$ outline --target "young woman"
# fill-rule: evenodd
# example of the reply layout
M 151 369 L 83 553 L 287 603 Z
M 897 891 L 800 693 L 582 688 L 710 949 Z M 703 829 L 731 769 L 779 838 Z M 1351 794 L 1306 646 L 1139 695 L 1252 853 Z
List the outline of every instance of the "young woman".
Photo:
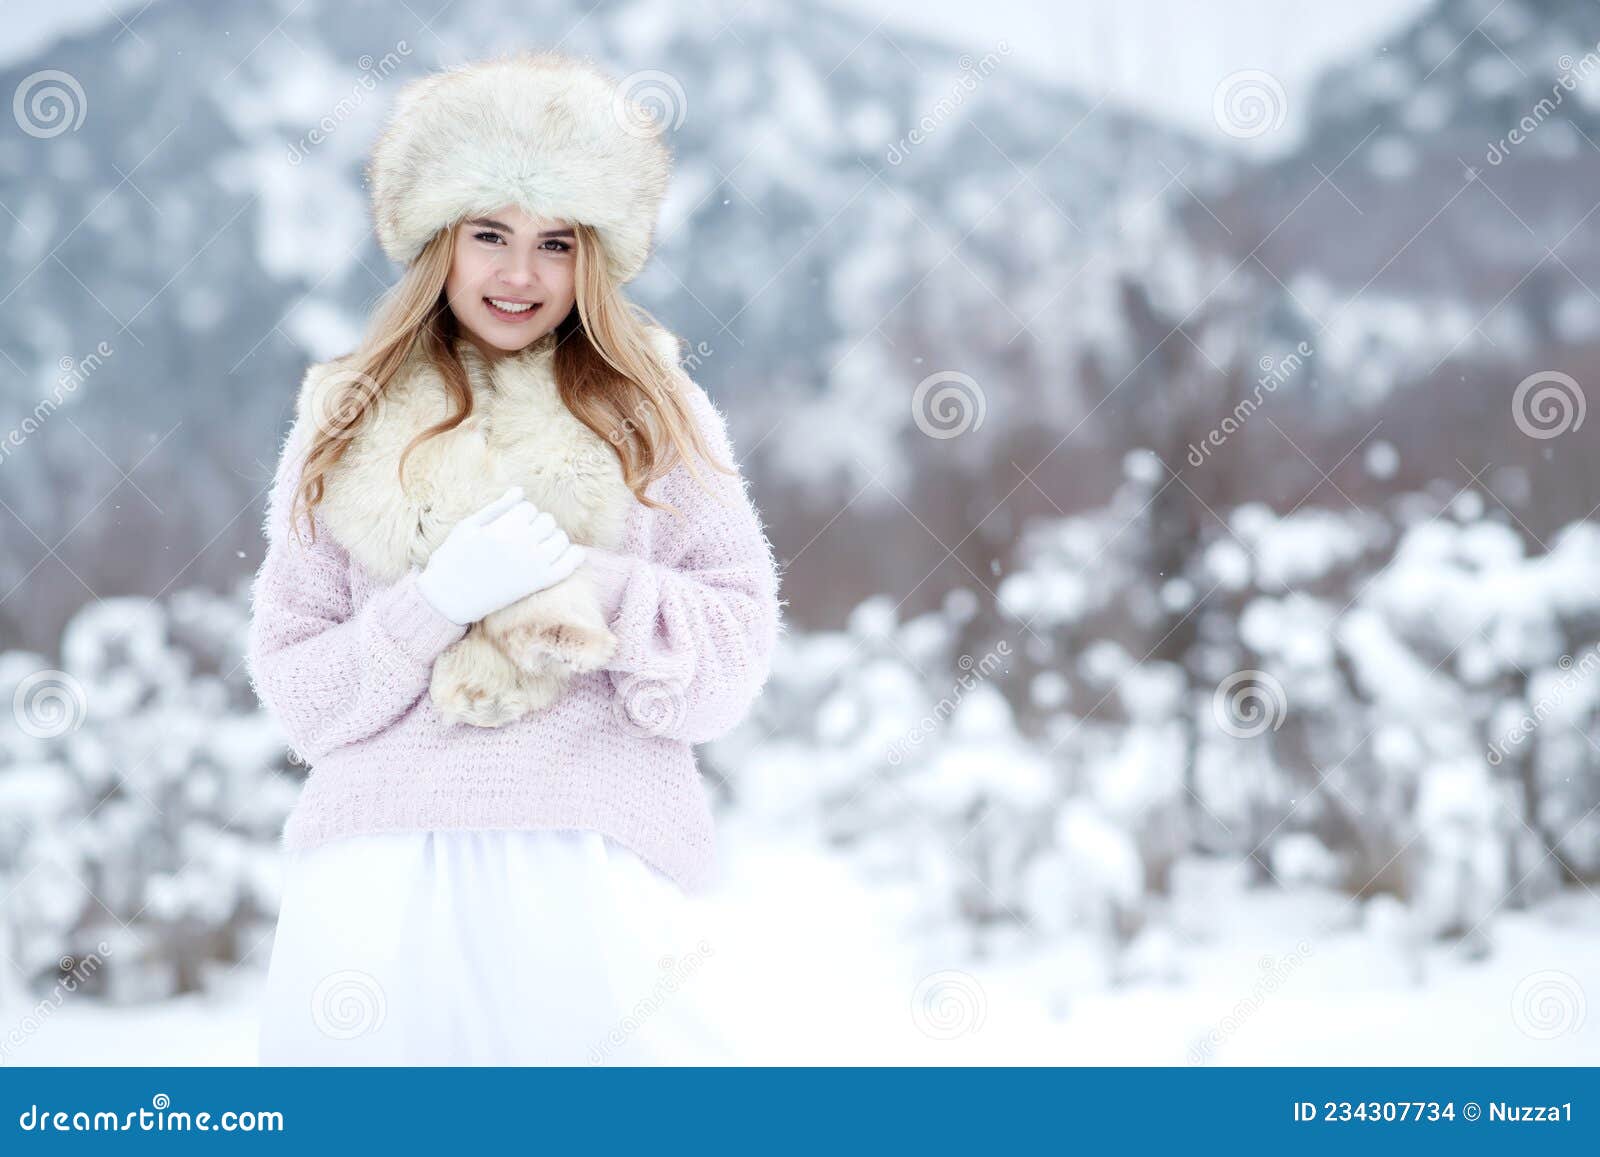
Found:
M 406 269 L 356 353 L 308 372 L 269 501 L 266 556 L 254 584 L 248 661 L 255 688 L 312 770 L 284 832 L 288 867 L 259 1040 L 263 1064 L 643 1063 L 727 1060 L 693 977 L 716 951 L 693 917 L 693 897 L 714 879 L 712 818 L 691 748 L 736 726 L 763 686 L 782 620 L 776 561 L 736 465 L 722 415 L 678 366 L 676 341 L 619 294 L 648 257 L 670 158 L 609 79 L 582 60 L 540 53 L 430 75 L 404 89 L 369 170 L 379 242 Z

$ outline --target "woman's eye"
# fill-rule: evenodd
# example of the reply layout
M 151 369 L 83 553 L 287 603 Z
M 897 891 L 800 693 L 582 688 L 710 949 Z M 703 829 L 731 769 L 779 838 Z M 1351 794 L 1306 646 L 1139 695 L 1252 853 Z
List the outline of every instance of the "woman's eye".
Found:
M 555 239 L 546 240 L 546 245 L 552 245 L 557 247 L 556 251 L 564 253 L 571 250 L 571 245 L 563 241 Z
M 475 239 L 491 243 L 496 243 L 502 240 L 501 235 L 497 232 L 485 230 L 474 234 Z

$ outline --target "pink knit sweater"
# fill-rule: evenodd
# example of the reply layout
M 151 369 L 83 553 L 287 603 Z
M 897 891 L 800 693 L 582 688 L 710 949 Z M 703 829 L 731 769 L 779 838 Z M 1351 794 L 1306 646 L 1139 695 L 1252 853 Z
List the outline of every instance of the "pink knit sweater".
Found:
M 281 456 L 264 525 L 269 546 L 253 585 L 247 661 L 254 688 L 312 771 L 282 833 L 285 848 L 306 848 L 345 835 L 389 830 L 579 828 L 608 834 L 692 892 L 712 884 L 716 866 L 712 816 L 692 747 L 724 734 L 740 722 L 765 684 L 777 636 L 783 629 L 776 562 L 745 480 L 697 463 L 712 498 L 681 461 L 647 491 L 683 515 L 633 504 L 624 541 L 616 552 L 585 548 L 619 647 L 607 669 L 573 678 L 557 703 L 498 729 L 445 723 L 427 693 L 433 661 L 467 631 L 436 611 L 416 589 L 417 569 L 390 586 L 379 585 L 317 522 L 317 542 L 309 548 L 290 532 L 289 511 L 305 450 L 304 438 L 292 430 Z M 690 405 L 715 456 L 737 466 L 723 416 L 700 387 L 691 383 Z

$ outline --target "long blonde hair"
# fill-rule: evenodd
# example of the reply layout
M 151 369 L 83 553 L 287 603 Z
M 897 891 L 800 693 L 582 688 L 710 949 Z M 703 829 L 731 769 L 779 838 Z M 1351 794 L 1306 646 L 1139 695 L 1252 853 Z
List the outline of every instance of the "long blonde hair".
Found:
M 575 308 L 557 328 L 552 367 L 562 400 L 572 413 L 612 447 L 622 466 L 624 480 L 642 505 L 682 513 L 647 496 L 646 489 L 674 466 L 669 450 L 682 457 L 695 480 L 706 485 L 693 460 L 698 457 L 725 474 L 737 474 L 736 467 L 713 460 L 678 380 L 682 371 L 660 364 L 645 326 L 658 322 L 646 311 L 626 299 L 611 279 L 599 236 L 589 225 L 576 224 Z M 325 492 L 325 481 L 391 383 L 416 356 L 428 358 L 444 383 L 452 414 L 413 439 L 400 458 L 399 483 L 404 485 L 406 459 L 423 441 L 456 428 L 472 414 L 475 400 L 467 372 L 454 346 L 462 331 L 444 295 L 453 257 L 455 225 L 437 232 L 381 303 L 359 349 L 337 360 L 336 394 L 321 401 L 290 519 L 303 507 L 315 542 L 315 521 L 311 516 Z

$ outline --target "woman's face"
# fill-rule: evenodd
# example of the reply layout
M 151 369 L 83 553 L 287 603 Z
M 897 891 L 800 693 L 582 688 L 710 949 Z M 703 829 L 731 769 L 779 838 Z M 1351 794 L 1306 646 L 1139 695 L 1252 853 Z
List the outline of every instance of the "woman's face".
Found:
M 449 306 L 465 332 L 489 357 L 518 351 L 555 329 L 570 313 L 575 301 L 574 271 L 577 240 L 573 228 L 565 222 L 532 217 L 517 207 L 507 206 L 487 215 L 469 220 L 456 227 L 452 263 L 444 288 Z

